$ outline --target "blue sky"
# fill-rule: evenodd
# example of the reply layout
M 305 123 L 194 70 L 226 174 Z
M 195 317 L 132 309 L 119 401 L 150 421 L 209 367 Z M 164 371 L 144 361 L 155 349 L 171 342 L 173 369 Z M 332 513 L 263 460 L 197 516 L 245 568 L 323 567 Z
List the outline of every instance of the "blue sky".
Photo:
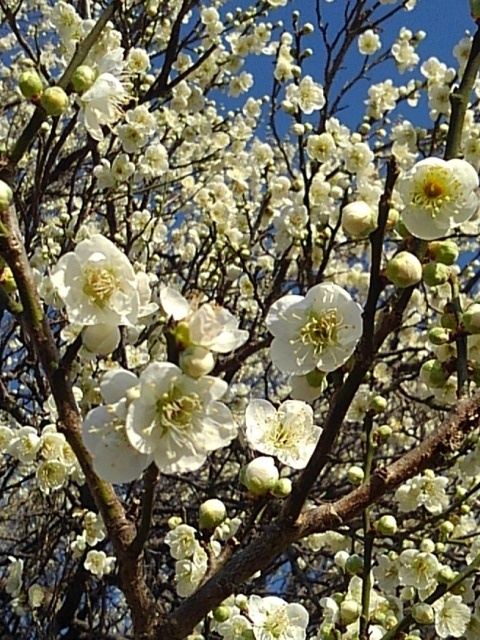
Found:
M 413 32 L 420 30 L 426 31 L 426 37 L 419 45 L 417 51 L 422 61 L 432 56 L 436 56 L 447 65 L 457 67 L 452 51 L 455 44 L 469 31 L 473 34 L 477 27 L 471 18 L 468 0 L 418 0 L 416 8 L 410 12 L 402 10 L 392 19 L 382 25 L 379 34 L 383 43 L 382 51 L 390 48 L 403 25 Z M 371 82 L 379 82 L 391 77 L 396 84 L 406 84 L 410 78 L 422 78 L 418 68 L 402 75 L 398 74 L 393 63 L 388 62 L 372 72 L 371 78 L 359 83 L 351 93 L 347 108 L 340 118 L 351 126 L 355 126 L 363 112 L 363 102 L 367 97 L 368 88 Z M 271 22 L 282 19 L 286 28 L 291 31 L 291 14 L 294 9 L 300 11 L 300 24 L 310 21 L 315 24 L 315 0 L 291 0 L 285 8 L 278 9 L 271 17 Z M 253 72 L 255 79 L 254 95 L 258 96 L 270 93 L 272 82 L 273 57 L 261 59 L 255 58 L 247 64 L 246 70 Z M 320 81 L 324 57 L 324 51 L 321 45 L 320 36 L 317 32 L 305 40 L 305 46 L 311 46 L 315 53 L 305 64 L 304 71 Z M 347 0 L 335 0 L 331 4 L 321 0 L 325 18 L 330 23 L 332 37 L 340 25 Z M 416 125 L 427 126 L 431 124 L 425 99 L 419 107 L 413 110 L 406 105 L 402 105 L 401 115 L 413 121 Z M 347 59 L 347 67 L 340 73 L 339 84 L 343 84 L 360 66 L 363 59 L 355 47 L 352 51 L 352 56 Z M 394 5 L 387 5 L 379 10 L 382 12 L 390 11 Z M 369 0 L 367 6 L 374 5 L 374 0 Z

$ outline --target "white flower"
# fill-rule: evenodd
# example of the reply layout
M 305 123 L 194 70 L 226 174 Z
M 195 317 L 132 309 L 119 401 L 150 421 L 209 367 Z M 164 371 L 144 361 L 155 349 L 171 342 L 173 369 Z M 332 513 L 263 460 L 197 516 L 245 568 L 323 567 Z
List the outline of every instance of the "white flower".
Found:
M 115 557 L 111 556 L 107 557 L 104 551 L 90 550 L 87 555 L 84 564 L 85 568 L 100 579 L 106 574 L 109 574 L 113 570 L 115 562 Z
M 314 111 L 322 109 L 325 104 L 325 99 L 323 89 L 321 85 L 314 82 L 310 76 L 305 76 L 298 85 L 292 84 L 287 87 L 286 94 L 287 101 L 299 109 L 299 110 L 308 115 L 313 113 Z
M 56 291 L 65 304 L 70 322 L 81 325 L 107 324 L 112 325 L 132 325 L 136 320 L 139 303 L 136 278 L 133 268 L 128 259 L 111 241 L 98 234 L 79 243 L 74 252 L 70 252 L 61 257 L 51 274 L 51 280 Z
M 25 426 L 16 431 L 14 437 L 10 442 L 7 450 L 10 455 L 16 458 L 23 463 L 30 463 L 34 461 L 40 445 L 40 439 L 35 429 L 29 426 Z
M 63 463 L 57 460 L 45 460 L 38 465 L 36 475 L 40 490 L 47 495 L 51 491 L 59 490 L 66 482 L 68 478 L 68 469 Z
M 400 554 L 399 559 L 399 577 L 402 583 L 408 586 L 412 586 L 421 590 L 425 590 L 430 588 L 436 584 L 435 576 L 441 566 L 436 556 L 430 553 L 419 551 L 415 549 L 407 549 Z
M 140 375 L 140 397 L 131 403 L 128 410 L 126 424 L 127 435 L 132 445 L 140 452 L 152 456 L 159 469 L 165 472 L 181 472 L 197 470 L 204 462 L 208 452 L 227 445 L 236 435 L 237 429 L 230 411 L 226 406 L 218 401 L 228 389 L 227 383 L 217 378 L 206 376 L 198 380 L 194 380 L 183 374 L 179 368 L 173 364 L 153 362 Z
M 188 327 L 188 335 L 185 340 L 191 345 L 201 346 L 219 353 L 225 353 L 235 350 L 247 340 L 249 335 L 247 331 L 238 329 L 238 321 L 227 309 L 208 303 L 202 304 L 198 310 L 194 310 L 185 298 L 174 289 L 169 287 L 161 289 L 160 300 L 165 311 L 176 321 L 186 319 Z
M 253 631 L 254 635 L 257 640 L 304 640 L 306 637 L 306 629 L 309 618 L 307 610 L 302 605 L 295 603 L 290 604 L 278 597 L 274 596 L 268 596 L 263 598 L 254 595 L 249 598 L 248 605 L 248 615 L 252 623 Z
M 474 191 L 478 186 L 478 175 L 474 168 L 465 160 L 455 159 L 447 161 L 437 158 L 428 158 L 417 163 L 412 170 L 398 181 L 397 186 L 405 205 L 402 215 L 403 221 L 409 232 L 418 237 L 427 240 L 432 240 L 445 236 L 451 227 L 466 221 L 478 210 L 478 198 Z
M 13 597 L 16 597 L 20 592 L 23 581 L 22 576 L 24 563 L 23 559 L 19 559 L 9 555 L 8 559 L 10 563 L 8 567 L 7 576 L 4 584 L 4 588 L 7 593 Z
M 208 564 L 208 557 L 206 553 L 200 545 L 198 545 L 193 556 L 189 559 L 183 559 L 178 561 L 175 566 L 175 578 L 177 594 L 181 597 L 188 597 L 197 589 L 207 570 Z
M 274 303 L 268 313 L 266 321 L 268 329 L 274 336 L 271 348 L 272 361 L 281 371 L 298 375 L 306 374 L 316 369 L 327 372 L 333 371 L 342 365 L 352 354 L 362 331 L 361 307 L 353 301 L 347 291 L 333 283 L 323 283 L 310 288 L 305 297 L 297 295 L 287 295 Z
M 304 402 L 293 400 L 287 401 L 281 404 L 277 411 L 270 402 L 263 400 L 252 400 L 246 410 L 246 437 L 250 445 L 256 450 L 268 455 L 276 456 L 280 462 L 297 469 L 301 469 L 306 466 L 312 454 L 322 430 L 313 423 L 313 409 Z
M 198 547 L 198 542 L 196 539 L 196 530 L 192 527 L 186 524 L 180 524 L 167 534 L 164 541 L 170 548 L 170 552 L 173 558 L 178 560 L 191 558 L 194 554 Z
M 151 457 L 141 453 L 132 446 L 126 434 L 125 424 L 127 397 L 129 391 L 138 385 L 139 379 L 132 373 L 121 368 L 108 371 L 103 377 L 100 386 L 100 391 L 108 406 L 100 406 L 89 411 L 83 423 L 83 439 L 93 458 L 93 465 L 96 472 L 103 479 L 109 482 L 118 483 L 130 482 L 140 477 L 143 471 L 151 463 Z
M 467 605 L 463 604 L 461 596 L 448 594 L 433 603 L 433 607 L 435 611 L 435 630 L 440 638 L 459 638 L 464 634 L 470 621 L 471 613 L 470 609 Z
M 368 29 L 358 37 L 358 48 L 360 53 L 364 55 L 372 55 L 381 48 L 381 42 L 379 36 L 372 29 Z
M 45 597 L 45 592 L 43 588 L 39 584 L 35 583 L 29 587 L 28 592 L 28 600 L 30 608 L 36 608 L 40 607 Z
M 102 125 L 112 125 L 119 119 L 122 113 L 120 106 L 127 101 L 128 95 L 122 82 L 116 76 L 108 72 L 106 73 L 101 73 L 90 88 L 78 98 L 81 107 L 80 118 L 91 137 L 98 141 L 103 140 Z
M 83 518 L 83 523 L 85 540 L 88 545 L 93 546 L 105 539 L 106 535 L 106 530 L 102 519 L 96 512 L 88 511 Z

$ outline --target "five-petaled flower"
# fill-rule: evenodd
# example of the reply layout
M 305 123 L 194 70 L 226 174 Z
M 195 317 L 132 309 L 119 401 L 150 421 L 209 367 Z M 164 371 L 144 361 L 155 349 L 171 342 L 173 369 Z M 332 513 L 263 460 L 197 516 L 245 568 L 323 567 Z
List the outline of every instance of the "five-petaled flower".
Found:
M 444 236 L 449 232 L 450 228 L 464 222 L 474 215 L 478 208 L 478 197 L 474 191 L 478 186 L 478 175 L 474 168 L 465 160 L 455 159 L 446 161 L 438 158 L 428 158 L 417 163 L 410 172 L 398 180 L 397 187 L 405 205 L 402 215 L 403 221 L 407 229 L 412 235 L 425 240 L 433 240 Z
M 303 375 L 316 369 L 327 372 L 336 370 L 351 356 L 361 335 L 362 327 L 361 307 L 353 301 L 348 292 L 334 283 L 322 283 L 311 288 L 305 296 L 287 295 L 273 304 L 266 318 L 267 327 L 274 337 L 271 347 L 271 357 L 273 362 L 282 372 Z

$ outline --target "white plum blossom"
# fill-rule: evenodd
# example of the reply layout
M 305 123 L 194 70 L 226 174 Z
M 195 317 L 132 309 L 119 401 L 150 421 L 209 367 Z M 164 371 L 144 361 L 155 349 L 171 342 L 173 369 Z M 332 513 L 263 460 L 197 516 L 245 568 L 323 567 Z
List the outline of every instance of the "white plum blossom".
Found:
M 227 383 L 217 378 L 205 376 L 197 380 L 187 377 L 175 364 L 153 362 L 140 374 L 140 393 L 138 398 L 132 401 L 128 409 L 126 424 L 127 435 L 133 447 L 141 453 L 151 456 L 160 470 L 168 473 L 192 471 L 197 469 L 204 463 L 208 453 L 226 445 L 236 436 L 237 428 L 230 411 L 223 403 L 218 402 L 228 388 Z
M 403 584 L 414 587 L 420 590 L 425 590 L 436 586 L 435 576 L 440 568 L 440 564 L 436 556 L 431 553 L 419 551 L 415 549 L 407 549 L 400 554 L 399 559 L 399 578 Z
M 137 317 L 139 306 L 139 298 L 137 280 L 133 268 L 128 259 L 112 242 L 102 235 L 96 234 L 89 239 L 83 240 L 76 246 L 75 251 L 68 253 L 61 257 L 51 274 L 51 281 L 58 295 L 64 303 L 70 322 L 80 325 L 95 325 L 99 324 L 118 325 L 133 325 Z
M 340 367 L 352 354 L 361 335 L 362 327 L 361 307 L 352 299 L 346 290 L 333 283 L 322 283 L 311 288 L 304 297 L 291 294 L 283 297 L 272 305 L 266 319 L 267 327 L 274 337 L 271 347 L 271 356 L 274 363 L 282 372 L 304 375 L 317 368 L 321 371 L 330 372 Z
M 185 341 L 190 345 L 200 346 L 219 353 L 225 353 L 235 350 L 248 339 L 248 331 L 238 329 L 238 321 L 228 310 L 210 303 L 202 304 L 198 309 L 194 309 L 186 299 L 172 287 L 166 287 L 161 290 L 160 301 L 165 311 L 176 321 L 186 320 L 188 331 Z
M 14 436 L 10 441 L 7 450 L 9 454 L 23 463 L 30 463 L 34 461 L 40 445 L 40 438 L 34 428 L 30 426 L 25 426 L 14 432 Z
M 123 82 L 112 73 L 106 72 L 99 75 L 91 87 L 78 98 L 81 107 L 80 118 L 89 134 L 94 140 L 101 141 L 104 137 L 102 129 L 102 125 L 113 125 L 120 117 L 122 113 L 121 106 L 128 100 L 128 95 Z
M 440 238 L 446 235 L 452 227 L 462 223 L 471 218 L 478 208 L 478 197 L 474 191 L 478 186 L 479 182 L 477 172 L 466 160 L 454 159 L 447 161 L 437 158 L 428 158 L 419 162 L 397 182 L 397 187 L 405 206 L 402 212 L 402 219 L 406 227 L 411 234 L 425 240 L 432 240 Z
M 24 564 L 24 560 L 10 556 L 8 558 L 10 564 L 8 566 L 6 578 L 4 585 L 5 592 L 14 597 L 18 596 L 21 590 L 23 582 L 22 576 Z
M 307 610 L 301 605 L 297 603 L 288 603 L 279 597 L 273 596 L 269 596 L 262 598 L 256 595 L 252 595 L 248 601 L 248 616 L 251 621 L 253 630 L 254 637 L 258 640 L 304 640 L 306 637 L 306 629 L 308 624 L 309 618 Z
M 358 48 L 360 53 L 364 55 L 371 55 L 375 53 L 381 48 L 381 42 L 379 36 L 372 29 L 368 29 L 358 37 Z
M 433 608 L 435 612 L 435 629 L 439 638 L 458 638 L 464 635 L 471 618 L 471 612 L 469 607 L 462 602 L 462 597 L 458 595 L 447 594 L 433 603 Z
M 114 556 L 107 556 L 104 551 L 90 550 L 87 554 L 86 558 L 84 562 L 84 567 L 99 579 L 100 579 L 106 574 L 110 574 L 114 567 L 116 560 Z
M 175 567 L 175 579 L 177 594 L 181 597 L 188 597 L 197 589 L 207 570 L 208 566 L 208 556 L 204 549 L 199 544 L 194 553 L 190 559 L 183 559 L 176 562 Z
M 192 527 L 186 524 L 180 524 L 170 531 L 165 537 L 165 543 L 169 546 L 172 557 L 178 560 L 187 559 L 193 556 L 198 547 L 198 542 L 196 539 L 196 530 Z
M 250 445 L 256 450 L 268 455 L 276 456 L 280 462 L 297 469 L 301 469 L 306 466 L 312 454 L 322 430 L 314 424 L 313 409 L 303 401 L 289 400 L 281 404 L 277 411 L 269 401 L 259 399 L 251 401 L 246 410 L 246 437 Z
M 132 393 L 140 381 L 134 374 L 126 370 L 120 368 L 108 371 L 104 374 L 100 386 L 100 390 L 104 400 L 109 404 L 90 409 L 83 423 L 83 439 L 93 458 L 93 465 L 95 470 L 104 480 L 114 483 L 130 482 L 138 478 L 151 461 L 151 457 L 141 453 L 132 446 L 127 436 L 125 426 L 125 420 L 127 408 L 127 395 Z
M 287 87 L 286 94 L 287 101 L 292 105 L 307 115 L 311 114 L 315 111 L 322 109 L 325 104 L 325 99 L 323 89 L 321 85 L 314 82 L 310 76 L 306 76 L 297 84 L 291 84 Z

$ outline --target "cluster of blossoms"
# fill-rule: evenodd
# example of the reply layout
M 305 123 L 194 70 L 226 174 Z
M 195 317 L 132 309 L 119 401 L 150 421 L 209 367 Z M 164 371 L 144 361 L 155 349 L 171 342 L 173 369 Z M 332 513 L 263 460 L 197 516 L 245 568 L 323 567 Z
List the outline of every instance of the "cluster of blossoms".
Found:
M 81 484 L 84 480 L 83 474 L 73 450 L 66 441 L 65 436 L 57 431 L 55 425 L 46 425 L 39 436 L 35 427 L 27 426 L 14 428 L 6 426 L 0 426 L 0 452 L 11 457 L 21 465 L 24 476 L 34 470 L 38 487 L 45 494 L 59 490 L 66 485 L 69 479 Z

